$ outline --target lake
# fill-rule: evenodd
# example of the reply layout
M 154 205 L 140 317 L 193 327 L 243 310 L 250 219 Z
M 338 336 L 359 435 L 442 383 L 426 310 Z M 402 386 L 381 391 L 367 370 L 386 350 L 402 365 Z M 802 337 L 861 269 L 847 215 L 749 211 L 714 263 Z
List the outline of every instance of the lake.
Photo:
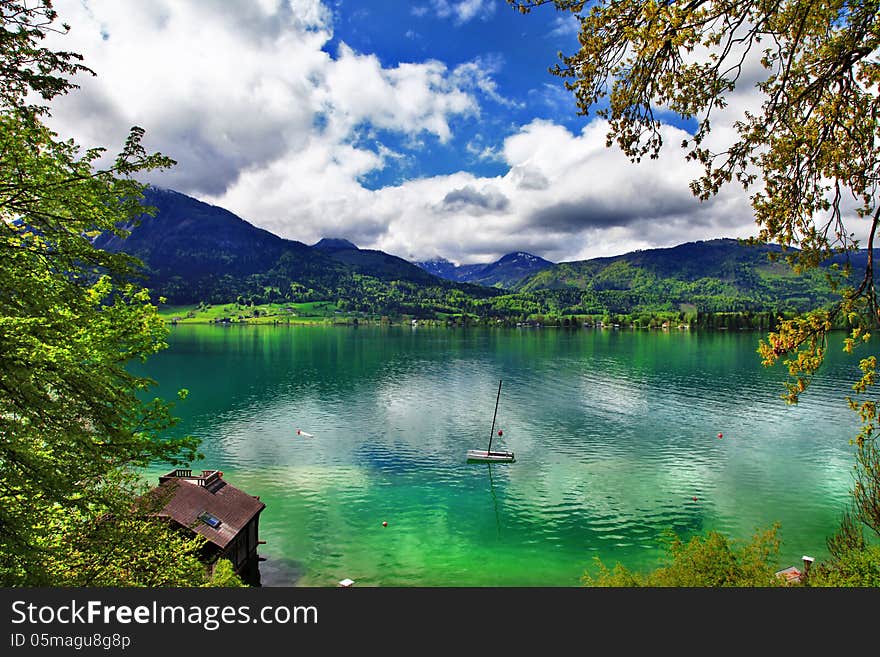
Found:
M 410 327 L 212 326 L 173 326 L 167 349 L 136 369 L 159 381 L 158 394 L 172 400 L 180 387 L 189 389 L 189 397 L 176 405 L 180 432 L 202 437 L 205 459 L 193 467 L 222 470 L 227 481 L 266 502 L 260 525 L 263 585 L 333 586 L 346 577 L 363 586 L 576 586 L 597 555 L 609 566 L 618 561 L 637 570 L 655 567 L 662 556 L 661 540 L 669 528 L 685 536 L 714 528 L 735 539 L 749 539 L 756 529 L 781 522 L 780 566 L 800 565 L 800 555 L 827 556 L 825 538 L 835 529 L 852 485 L 853 448 L 849 444 L 859 425 L 844 399 L 858 373 L 857 360 L 832 347 L 827 363 L 798 407 L 782 402 L 784 371 L 762 368 L 756 349 L 761 333 L 578 329 L 458 329 Z M 488 444 L 499 379 L 503 381 L 493 446 L 516 452 L 515 464 L 467 464 L 464 453 Z

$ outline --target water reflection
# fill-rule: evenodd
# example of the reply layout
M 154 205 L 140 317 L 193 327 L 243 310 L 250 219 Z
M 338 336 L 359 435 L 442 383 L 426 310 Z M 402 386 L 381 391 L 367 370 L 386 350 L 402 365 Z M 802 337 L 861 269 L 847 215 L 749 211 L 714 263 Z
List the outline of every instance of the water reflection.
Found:
M 179 408 L 183 430 L 204 438 L 205 466 L 223 469 L 229 481 L 266 501 L 260 536 L 266 539 L 263 581 L 329 586 L 346 577 L 367 585 L 575 585 L 594 554 L 638 568 L 656 563 L 660 538 L 668 528 L 687 533 L 716 527 L 739 539 L 779 519 L 783 525 L 783 560 L 792 561 L 804 553 L 823 555 L 825 536 L 833 530 L 850 488 L 850 438 L 857 422 L 842 400 L 858 367 L 832 351 L 820 383 L 794 409 L 780 402 L 781 373 L 762 369 L 755 353 L 757 334 L 725 334 L 576 331 L 476 331 L 259 327 L 176 327 L 170 339 L 171 348 L 149 361 L 144 371 L 161 383 L 164 397 L 185 386 L 191 395 Z M 496 422 L 504 433 L 504 447 L 518 454 L 514 465 L 465 464 L 465 450 L 483 445 L 487 438 L 499 379 L 505 380 Z M 298 427 L 314 436 L 298 436 Z

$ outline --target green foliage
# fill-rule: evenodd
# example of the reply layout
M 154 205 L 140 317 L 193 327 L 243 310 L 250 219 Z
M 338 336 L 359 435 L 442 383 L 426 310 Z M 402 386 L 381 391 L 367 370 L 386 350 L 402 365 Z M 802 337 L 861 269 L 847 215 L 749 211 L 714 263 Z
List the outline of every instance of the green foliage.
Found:
M 103 491 L 105 499 L 113 499 L 114 503 L 103 503 L 103 508 L 112 510 L 96 516 L 95 509 L 73 510 L 56 507 L 44 515 L 48 530 L 39 550 L 27 556 L 28 561 L 41 567 L 40 576 L 30 575 L 27 584 L 86 587 L 93 586 L 130 587 L 189 586 L 205 584 L 209 581 L 207 568 L 199 558 L 206 541 L 198 535 L 186 535 L 169 522 L 148 517 L 151 509 L 141 501 L 133 504 L 129 492 L 135 487 L 133 482 L 124 482 L 116 475 L 116 480 Z
M 107 485 L 106 495 L 115 499 L 114 510 L 97 517 L 92 510 L 72 513 L 58 508 L 45 517 L 50 530 L 41 550 L 27 558 L 39 563 L 44 572 L 43 579 L 29 582 L 55 586 L 166 587 L 199 586 L 237 587 L 245 586 L 228 559 L 219 559 L 211 568 L 203 561 L 207 540 L 200 535 L 188 532 L 169 520 L 151 517 L 156 508 L 157 498 L 154 493 L 145 494 L 132 503 L 130 491 L 144 489 L 133 480 L 123 481 L 126 475 L 111 475 L 118 479 Z
M 766 247 L 750 247 L 733 240 L 713 240 L 681 245 L 673 248 L 639 251 L 614 257 L 560 264 L 539 273 L 522 282 L 516 290 L 520 293 L 544 294 L 555 297 L 576 312 L 593 314 L 600 310 L 622 313 L 667 311 L 687 304 L 704 313 L 735 312 L 799 312 L 820 305 L 831 305 L 836 298 L 821 272 L 788 277 L 769 261 L 768 256 L 775 252 Z
M 0 26 L 0 74 L 0 106 L 44 114 L 47 108 L 25 104 L 28 94 L 35 93 L 47 101 L 76 87 L 68 76 L 81 72 L 92 73 L 82 62 L 80 54 L 62 51 L 53 51 L 39 45 L 47 32 L 67 32 L 68 26 L 52 26 L 58 14 L 53 10 L 51 0 L 1 0 L 0 7 L 2 22 Z
M 861 549 L 853 549 L 843 552 L 830 562 L 821 564 L 811 571 L 809 578 L 809 585 L 819 587 L 880 587 L 880 545 L 865 546 Z
M 149 583 L 153 566 L 175 568 L 175 559 L 156 559 L 149 568 L 137 559 L 149 559 L 149 544 L 128 539 L 145 534 L 145 526 L 119 520 L 128 514 L 135 489 L 128 470 L 154 461 L 190 461 L 197 445 L 192 438 L 165 438 L 165 433 L 174 423 L 167 402 L 141 400 L 153 382 L 130 374 L 124 364 L 133 359 L 144 359 L 165 346 L 166 329 L 146 291 L 130 282 L 135 263 L 130 257 L 96 250 L 89 239 L 104 231 L 125 234 L 119 227 L 141 213 L 141 186 L 130 175 L 173 162 L 158 154 L 147 154 L 141 145 L 142 130 L 135 127 L 110 168 L 97 169 L 101 148 L 81 152 L 73 141 L 63 141 L 41 122 L 49 110 L 24 104 L 29 90 L 49 99 L 74 87 L 64 76 L 82 69 L 77 55 L 49 51 L 38 45 L 56 16 L 49 2 L 28 3 L 3 1 L 0 38 L 0 75 L 4 82 L 0 100 L 0 415 L 0 580 L 5 586 L 88 582 L 99 585 L 117 582 Z M 98 559 L 101 544 L 114 542 L 131 549 Z M 169 573 L 168 581 L 183 582 L 185 573 Z M 108 561 L 130 572 L 104 568 Z
M 866 499 L 872 501 L 877 499 L 876 493 L 865 491 L 861 500 L 858 492 L 860 482 L 857 482 L 852 507 L 846 512 L 836 533 L 828 539 L 828 547 L 831 555 L 828 561 L 818 565 L 810 575 L 808 582 L 811 586 L 868 586 L 875 587 L 880 586 L 880 545 L 868 543 L 865 539 L 865 525 L 871 526 L 871 521 L 865 522 L 866 517 L 871 518 L 871 511 L 862 507 Z M 858 467 L 857 472 L 863 476 L 868 468 Z M 859 454 L 861 465 L 870 464 L 862 460 L 863 455 Z
M 632 572 L 618 562 L 611 570 L 596 557 L 596 573 L 586 572 L 582 580 L 588 586 L 611 587 L 760 587 L 780 586 L 782 582 L 775 575 L 776 570 L 770 561 L 779 550 L 778 526 L 757 532 L 751 541 L 739 547 L 718 532 L 710 531 L 703 535 L 694 536 L 687 543 L 674 534 L 667 538 L 667 555 L 664 565 L 652 572 L 645 574 Z
M 220 559 L 214 564 L 210 579 L 206 585 L 212 587 L 244 587 L 245 585 L 241 579 L 235 572 L 232 563 L 227 559 Z
M 156 219 L 145 218 L 124 241 L 109 233 L 100 234 L 96 243 L 114 253 L 124 251 L 143 259 L 148 267 L 148 279 L 154 295 L 163 296 L 175 305 L 199 303 L 217 308 L 235 302 L 239 307 L 214 320 L 228 321 L 252 320 L 255 310 L 273 317 L 272 306 L 331 302 L 350 318 L 410 315 L 419 319 L 436 319 L 444 315 L 477 315 L 480 323 L 498 320 L 511 324 L 542 314 L 557 317 L 564 324 L 565 315 L 625 314 L 639 312 L 667 313 L 688 307 L 694 312 L 711 313 L 797 312 L 833 302 L 835 297 L 823 274 L 792 276 L 782 264 L 769 262 L 768 255 L 779 252 L 767 247 L 754 248 L 731 239 L 685 244 L 669 249 L 639 251 L 615 257 L 548 266 L 510 291 L 436 279 L 409 263 L 376 251 L 345 249 L 328 253 L 279 238 L 254 227 L 229 212 L 169 190 L 146 189 L 146 201 L 158 208 Z M 178 320 L 206 321 L 206 312 L 187 319 L 188 310 Z M 207 228 L 219 223 L 224 230 Z

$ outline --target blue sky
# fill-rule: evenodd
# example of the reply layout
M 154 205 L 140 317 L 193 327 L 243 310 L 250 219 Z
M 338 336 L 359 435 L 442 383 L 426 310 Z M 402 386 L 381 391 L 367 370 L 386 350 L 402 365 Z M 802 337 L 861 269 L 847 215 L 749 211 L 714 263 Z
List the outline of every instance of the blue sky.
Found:
M 328 0 L 57 0 L 55 6 L 72 31 L 51 44 L 81 53 L 98 76 L 81 78 L 81 88 L 53 105 L 53 128 L 86 146 L 103 145 L 117 150 L 132 124 L 146 128 L 146 146 L 171 156 L 179 163 L 169 171 L 152 174 L 148 181 L 227 208 L 250 222 L 289 239 L 313 243 L 324 237 L 340 237 L 410 259 L 448 258 L 458 263 L 486 262 L 512 251 L 524 250 L 560 262 L 717 237 L 744 237 L 755 232 L 746 196 L 733 188 L 702 204 L 691 196 L 687 183 L 699 173 L 675 146 L 686 134 L 673 119 L 663 128 L 669 145 L 659 160 L 634 165 L 604 143 L 607 126 L 593 117 L 579 116 L 573 97 L 547 69 L 577 47 L 577 18 L 548 6 L 523 16 L 501 0 L 436 0 L 429 2 Z M 730 117 L 747 105 L 748 95 L 731 98 Z
M 505 4 L 494 0 L 459 4 L 474 7 L 479 12 L 472 16 L 455 11 L 455 3 L 443 5 L 397 1 L 377 2 L 345 0 L 334 4 L 335 33 L 324 49 L 333 55 L 342 43 L 362 52 L 375 53 L 383 65 L 390 67 L 400 62 L 438 59 L 452 69 L 474 63 L 491 80 L 496 94 L 483 94 L 480 117 L 466 116 L 454 121 L 454 135 L 448 144 L 426 139 L 416 153 L 407 148 L 406 141 L 386 132 L 380 136 L 383 142 L 414 155 L 405 165 L 399 162 L 367 177 L 365 184 L 373 188 L 398 183 L 408 177 L 455 173 L 463 168 L 482 176 L 502 175 L 507 170 L 503 161 L 479 154 L 498 150 L 506 137 L 516 132 L 519 127 L 537 118 L 550 120 L 578 131 L 585 121 L 578 113 L 573 94 L 565 89 L 562 79 L 549 73 L 550 67 L 559 62 L 558 52 L 573 52 L 577 46 L 577 19 L 568 12 L 558 12 L 549 7 L 526 17 Z

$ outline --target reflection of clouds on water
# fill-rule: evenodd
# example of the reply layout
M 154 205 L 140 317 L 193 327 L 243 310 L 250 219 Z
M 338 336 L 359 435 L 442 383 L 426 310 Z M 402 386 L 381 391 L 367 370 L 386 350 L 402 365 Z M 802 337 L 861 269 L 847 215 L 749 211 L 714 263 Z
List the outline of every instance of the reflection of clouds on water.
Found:
M 817 420 L 806 415 L 780 436 L 766 435 L 746 437 L 725 437 L 723 448 L 727 455 L 726 467 L 715 474 L 712 487 L 713 527 L 734 536 L 749 537 L 757 528 L 765 528 L 778 521 L 782 524 L 783 548 L 794 558 L 804 553 L 822 553 L 826 550 L 825 537 L 837 524 L 848 501 L 852 460 L 843 449 L 831 449 L 823 439 L 828 433 L 810 434 L 811 428 L 816 426 Z M 813 445 L 824 442 L 821 457 L 814 451 Z
M 250 359 L 242 346 L 234 376 L 219 382 L 211 378 L 195 386 L 201 393 L 216 392 L 213 407 L 202 405 L 188 422 L 206 436 L 204 466 L 223 469 L 232 483 L 267 503 L 261 524 L 262 551 L 274 563 L 301 564 L 296 584 L 330 586 L 348 576 L 361 585 L 430 583 L 535 584 L 564 581 L 573 586 L 594 552 L 606 560 L 640 564 L 656 557 L 659 536 L 668 528 L 687 533 L 716 527 L 742 538 L 780 518 L 792 550 L 812 550 L 808 544 L 834 527 L 850 486 L 851 454 L 846 444 L 854 419 L 836 395 L 848 379 L 835 370 L 794 409 L 778 400 L 779 380 L 760 369 L 750 341 L 723 366 L 718 362 L 731 348 L 728 338 L 630 334 L 408 331 L 401 333 L 340 329 L 288 335 L 253 329 L 264 358 Z M 505 434 L 492 445 L 516 451 L 517 463 L 491 466 L 465 463 L 465 450 L 487 446 L 499 379 L 504 379 L 497 421 Z M 295 435 L 298 427 L 315 437 Z M 273 334 L 278 344 L 262 345 Z
M 287 466 L 278 465 L 226 473 L 225 478 L 238 487 L 259 497 L 267 505 L 260 518 L 260 538 L 267 543 L 258 550 L 272 562 L 290 560 L 310 564 L 317 560 L 328 563 L 338 562 L 342 557 L 339 546 L 351 543 L 354 530 L 350 516 L 363 514 L 378 484 L 364 469 L 348 466 L 317 465 Z
M 655 461 L 634 462 L 629 457 L 611 456 L 586 462 L 563 460 L 511 469 L 504 497 L 506 508 L 525 518 L 538 519 L 545 532 L 564 534 L 573 529 L 584 533 L 586 545 L 592 540 L 612 540 L 620 546 L 637 544 L 647 547 L 655 547 L 657 537 L 668 527 L 692 527 L 704 510 L 693 505 L 692 494 L 701 495 L 711 485 L 712 473 L 700 462 L 660 464 Z
M 375 399 L 375 418 L 378 426 L 386 427 L 390 438 L 396 443 L 411 447 L 423 448 L 448 455 L 465 453 L 467 449 L 478 447 L 488 440 L 494 402 L 494 397 L 490 374 L 471 364 L 460 362 L 448 362 L 392 379 L 386 379 L 377 387 Z M 474 399 L 474 390 L 486 389 L 486 399 Z
M 474 536 L 479 536 L 485 524 L 485 514 L 493 511 L 487 506 L 474 514 L 469 496 L 447 499 L 417 479 L 396 481 L 362 468 L 312 465 L 299 467 L 271 467 L 256 471 L 226 473 L 228 479 L 249 492 L 258 492 L 267 507 L 261 516 L 260 537 L 268 543 L 259 550 L 269 559 L 261 564 L 261 573 L 268 572 L 267 586 L 280 585 L 331 586 L 347 576 L 362 586 L 373 586 L 395 581 L 403 583 L 424 577 L 432 568 L 444 568 L 464 578 L 468 576 L 463 566 L 474 549 Z M 288 581 L 291 565 L 295 569 L 296 582 Z
M 586 372 L 581 375 L 578 383 L 585 414 L 600 415 L 604 418 L 616 421 L 625 421 L 631 416 L 643 415 L 648 409 L 647 397 L 649 393 L 646 389 L 643 382 L 605 372 L 594 373 Z
M 771 419 L 787 420 L 774 430 L 776 441 L 802 440 L 803 410 L 766 402 L 742 406 L 747 410 L 718 418 L 719 397 L 701 393 L 693 386 L 647 387 L 642 377 L 623 375 L 616 360 L 611 372 L 579 372 L 576 386 L 567 385 L 568 371 L 546 370 L 526 381 L 513 379 L 503 390 L 499 426 L 505 426 L 504 445 L 517 452 L 519 463 L 504 472 L 510 486 L 503 497 L 526 501 L 510 508 L 539 517 L 577 513 L 585 518 L 618 515 L 624 523 L 656 506 L 677 516 L 679 504 L 695 495 L 701 498 L 740 475 L 753 486 L 765 485 L 781 467 L 764 453 L 773 449 L 754 434 L 767 431 L 768 405 Z M 495 387 L 491 372 L 474 363 L 461 361 L 409 363 L 398 358 L 378 376 L 373 389 L 359 384 L 356 399 L 348 400 L 310 390 L 296 398 L 264 399 L 230 418 L 223 418 L 219 447 L 225 459 L 245 467 L 265 462 L 285 464 L 316 463 L 361 463 L 388 474 L 418 471 L 437 485 L 457 481 L 462 452 L 487 440 Z M 839 474 L 845 459 L 832 450 L 832 463 L 807 476 L 823 483 L 826 469 Z M 739 498 L 728 494 L 720 500 L 710 494 L 704 501 L 720 514 L 736 512 L 722 501 Z M 716 444 L 705 425 L 721 425 L 729 438 Z M 304 429 L 316 433 L 314 440 L 296 436 L 295 431 L 305 417 L 312 419 Z M 746 385 L 741 391 L 744 398 L 761 397 L 765 392 Z M 486 399 L 475 399 L 475 389 L 487 392 Z M 584 365 L 572 360 L 568 365 L 581 371 Z M 735 444 L 737 458 L 729 464 Z M 568 414 L 566 423 L 557 419 Z
M 265 464 L 294 465 L 306 463 L 350 462 L 352 447 L 345 439 L 348 428 L 345 423 L 345 416 L 340 409 L 340 404 L 310 396 L 294 398 L 278 397 L 256 401 L 247 407 L 237 409 L 234 414 L 226 413 L 215 418 L 207 425 L 199 426 L 200 432 L 205 438 L 203 445 L 208 460 L 218 459 L 230 467 L 255 468 Z M 297 435 L 298 428 L 310 435 Z

